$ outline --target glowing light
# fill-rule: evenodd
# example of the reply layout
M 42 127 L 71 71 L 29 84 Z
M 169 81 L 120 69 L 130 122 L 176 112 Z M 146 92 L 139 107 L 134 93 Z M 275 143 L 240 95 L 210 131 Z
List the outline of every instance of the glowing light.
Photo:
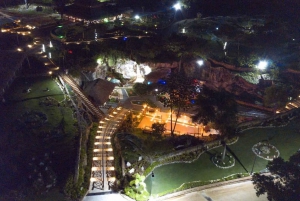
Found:
M 176 10 L 181 10 L 181 7 L 180 3 L 177 3 L 172 7 Z
M 42 52 L 45 52 L 45 45 L 43 43 L 42 48 Z
M 258 65 L 256 66 L 259 70 L 263 70 L 267 68 L 268 64 L 268 62 L 264 60 L 265 61 L 260 61 Z
M 133 17 L 137 20 L 141 18 L 140 17 L 139 15 L 135 15 L 135 17 Z
M 202 66 L 204 63 L 204 61 L 202 60 L 198 60 L 197 62 L 199 66 Z
M 53 75 L 51 74 L 54 72 L 50 71 L 48 73 L 49 75 Z
M 52 48 L 53 47 L 52 42 L 50 40 L 49 47 Z
M 226 49 L 227 43 L 226 41 L 224 44 L 224 51 Z

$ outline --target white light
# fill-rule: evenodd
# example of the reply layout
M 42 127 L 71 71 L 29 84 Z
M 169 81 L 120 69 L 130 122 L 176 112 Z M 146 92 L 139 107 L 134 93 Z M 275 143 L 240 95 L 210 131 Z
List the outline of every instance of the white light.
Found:
M 159 89 L 155 89 L 156 93 L 158 90 Z
M 181 6 L 180 3 L 177 3 L 172 7 L 176 9 L 174 10 L 181 10 Z
M 139 15 L 135 15 L 135 17 L 133 17 L 137 20 L 141 18 L 140 17 Z
M 49 47 L 52 48 L 53 47 L 52 42 L 50 40 Z
M 268 62 L 266 61 L 260 61 L 258 65 L 257 64 L 257 68 L 260 70 L 262 70 L 266 69 L 267 65 L 268 67 Z
M 45 52 L 45 45 L 43 43 L 42 48 L 42 52 Z
M 52 57 L 51 52 L 49 52 L 49 56 L 48 56 L 51 60 Z
M 224 44 L 224 51 L 226 49 L 227 43 L 226 41 Z
M 202 66 L 204 63 L 204 61 L 202 60 L 198 60 L 197 62 L 199 66 Z
M 220 28 L 216 27 L 216 31 L 217 30 Z

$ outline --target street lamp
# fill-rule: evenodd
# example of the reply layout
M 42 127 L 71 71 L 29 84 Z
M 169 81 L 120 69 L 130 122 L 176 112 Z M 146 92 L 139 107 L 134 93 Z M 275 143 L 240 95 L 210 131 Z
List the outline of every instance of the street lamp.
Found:
M 261 70 L 265 70 L 267 68 L 268 64 L 269 63 L 265 60 L 261 61 L 260 61 L 256 67 L 257 67 L 257 69 Z
M 153 170 L 151 173 L 151 184 L 150 193 L 150 197 L 151 199 L 152 191 L 152 183 L 153 185 L 152 181 L 155 176 Z
M 204 63 L 204 61 L 202 60 L 198 60 L 197 62 L 199 66 L 202 66 Z
M 179 3 L 177 3 L 172 7 L 176 10 L 181 10 L 181 4 Z
M 139 15 L 135 15 L 135 17 L 133 17 L 137 20 L 141 18 L 140 17 Z

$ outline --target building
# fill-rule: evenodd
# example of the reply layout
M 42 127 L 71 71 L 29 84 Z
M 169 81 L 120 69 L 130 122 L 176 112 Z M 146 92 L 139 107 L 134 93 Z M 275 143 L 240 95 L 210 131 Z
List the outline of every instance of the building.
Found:
M 84 82 L 83 81 L 82 88 L 85 93 L 94 104 L 94 105 L 98 106 L 102 106 L 106 104 L 106 103 L 109 99 L 116 85 L 113 83 L 109 81 L 102 79 L 98 78 L 98 79 L 92 81 Z

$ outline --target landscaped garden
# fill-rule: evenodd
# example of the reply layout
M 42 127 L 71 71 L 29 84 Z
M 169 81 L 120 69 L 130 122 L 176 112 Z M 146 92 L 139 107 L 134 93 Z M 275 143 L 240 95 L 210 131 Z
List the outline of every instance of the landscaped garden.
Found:
M 235 164 L 232 168 L 224 169 L 219 168 L 212 163 L 211 158 L 223 151 L 223 147 L 209 150 L 201 155 L 197 160 L 191 163 L 174 163 L 161 166 L 153 170 L 155 177 L 148 176 L 146 179 L 149 193 L 152 185 L 152 195 L 161 195 L 179 188 L 182 184 L 192 182 L 198 181 L 199 185 L 212 182 L 234 174 L 245 173 L 250 174 L 253 167 L 253 172 L 258 172 L 264 170 L 268 161 L 255 155 L 252 150 L 253 145 L 263 141 L 267 140 L 278 149 L 282 158 L 287 159 L 299 149 L 299 145 L 300 135 L 299 131 L 300 127 L 296 119 L 285 127 L 275 128 L 256 128 L 245 131 L 241 134 L 237 143 L 230 145 L 227 152 L 230 152 L 235 158 Z
M 52 200 L 63 200 L 63 194 L 58 193 L 58 189 L 62 189 L 68 176 L 74 172 L 75 153 L 75 143 L 78 136 L 76 119 L 73 118 L 73 110 L 68 100 L 53 79 L 49 77 L 20 77 L 15 80 L 11 87 L 9 92 L 5 96 L 5 102 L 1 106 L 0 128 L 1 138 L 0 143 L 2 148 L 0 152 L 1 157 L 5 161 L 0 168 L 0 174 L 3 176 L 0 182 L 1 190 L 6 189 L 5 194 L 11 191 L 16 193 L 15 197 L 23 195 L 29 198 L 42 200 L 52 198 Z M 49 191 L 55 193 L 50 195 L 44 197 L 40 195 Z M 2 191 L 0 195 L 5 195 Z M 8 196 L 2 199 L 8 199 Z

